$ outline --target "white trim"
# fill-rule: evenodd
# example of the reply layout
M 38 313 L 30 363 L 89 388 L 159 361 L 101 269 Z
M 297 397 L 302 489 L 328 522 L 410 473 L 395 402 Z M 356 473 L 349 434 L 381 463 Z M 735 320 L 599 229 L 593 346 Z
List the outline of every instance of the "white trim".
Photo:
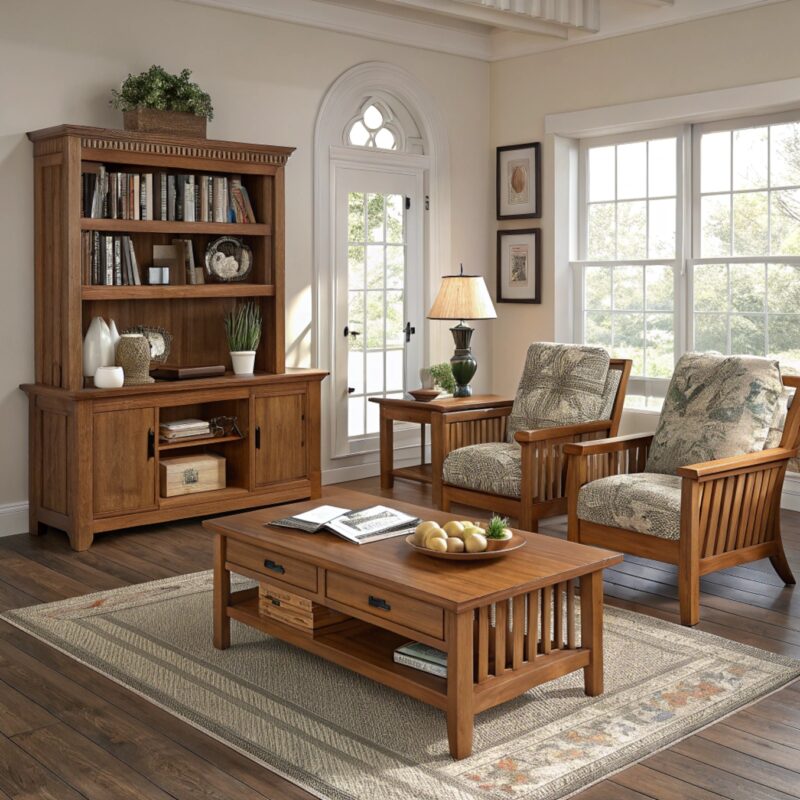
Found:
M 322 485 L 328 485 L 380 475 L 380 461 L 376 451 L 369 451 L 375 457 L 363 463 L 345 466 L 333 467 L 322 471 Z M 394 463 L 395 468 L 411 466 L 415 466 L 419 464 L 420 449 L 418 445 L 414 447 L 395 448 Z M 413 450 L 415 454 L 402 457 L 397 456 L 402 450 Z M 430 445 L 426 445 L 426 463 L 430 463 Z
M 785 476 L 781 501 L 781 509 L 800 512 L 800 474 L 792 472 L 787 472 Z
M 28 532 L 29 522 L 28 515 L 29 509 L 29 505 L 27 501 L 12 503 L 0 505 L 0 537 L 9 536 Z

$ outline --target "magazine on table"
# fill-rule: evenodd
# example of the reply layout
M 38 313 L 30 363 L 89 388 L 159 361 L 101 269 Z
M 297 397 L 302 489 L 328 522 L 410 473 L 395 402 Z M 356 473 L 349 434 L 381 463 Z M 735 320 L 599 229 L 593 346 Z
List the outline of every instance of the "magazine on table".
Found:
M 412 533 L 420 519 L 385 506 L 377 505 L 362 509 L 353 510 L 327 505 L 323 505 L 304 513 L 270 522 L 267 525 L 291 528 L 310 533 L 314 533 L 324 530 L 335 534 L 353 543 L 360 544 Z

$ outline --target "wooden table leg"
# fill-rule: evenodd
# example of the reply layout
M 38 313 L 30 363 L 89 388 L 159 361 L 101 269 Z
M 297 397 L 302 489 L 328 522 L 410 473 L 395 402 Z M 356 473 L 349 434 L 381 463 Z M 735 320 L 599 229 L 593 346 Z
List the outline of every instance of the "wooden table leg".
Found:
M 585 694 L 589 696 L 597 696 L 603 693 L 603 574 L 601 570 L 580 577 L 581 617 L 581 629 L 582 647 L 590 649 L 590 662 L 584 669 L 584 676 Z
M 217 533 L 215 541 L 214 576 L 213 586 L 214 626 L 213 643 L 215 648 L 222 650 L 227 649 L 230 645 L 230 618 L 227 614 L 230 596 L 230 572 L 225 568 L 226 556 L 226 546 L 227 540 L 225 536 Z
M 447 723 L 449 747 L 452 758 L 461 759 L 471 755 L 474 723 L 473 638 L 473 620 L 474 612 L 470 611 L 459 614 L 447 612 L 448 666 L 447 689 Z
M 444 458 L 444 422 L 442 413 L 432 413 L 430 422 L 431 428 L 431 451 L 432 501 L 436 508 L 441 508 L 442 502 L 442 469 Z
M 386 416 L 384 408 L 381 405 L 380 412 L 380 463 L 381 489 L 392 489 L 395 481 L 392 473 L 393 467 L 393 429 L 394 421 Z

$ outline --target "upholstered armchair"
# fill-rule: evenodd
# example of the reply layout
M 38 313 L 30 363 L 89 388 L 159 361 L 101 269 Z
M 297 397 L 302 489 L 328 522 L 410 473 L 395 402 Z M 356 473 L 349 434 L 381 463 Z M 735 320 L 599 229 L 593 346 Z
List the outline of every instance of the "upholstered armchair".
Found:
M 800 442 L 800 402 L 791 402 L 800 377 L 781 377 L 777 362 L 763 358 L 689 353 L 679 360 L 671 381 L 655 434 L 627 436 L 565 446 L 569 459 L 568 492 L 568 538 L 572 541 L 596 545 L 677 565 L 681 624 L 688 625 L 699 623 L 701 575 L 767 557 L 785 584 L 795 583 L 782 546 L 780 530 L 780 500 L 785 471 Z
M 618 428 L 631 364 L 629 360 L 611 359 L 603 348 L 534 342 L 529 348 L 522 376 L 513 406 L 464 413 L 472 416 L 447 415 L 453 432 L 445 431 L 446 457 L 443 463 L 442 509 L 448 511 L 453 501 L 516 518 L 520 528 L 536 532 L 540 518 L 566 513 L 566 467 L 565 444 L 616 435 Z M 465 423 L 470 426 L 465 435 Z

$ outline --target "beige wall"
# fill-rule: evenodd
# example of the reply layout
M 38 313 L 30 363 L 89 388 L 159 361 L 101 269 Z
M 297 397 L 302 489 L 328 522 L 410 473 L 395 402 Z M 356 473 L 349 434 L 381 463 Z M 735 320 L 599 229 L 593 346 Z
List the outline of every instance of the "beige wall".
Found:
M 740 86 L 800 76 L 797 41 L 800 30 L 800 0 L 790 0 L 784 3 L 549 52 L 492 64 L 491 76 L 491 114 L 493 146 L 544 139 L 544 117 L 549 114 Z M 494 331 L 493 390 L 500 393 L 514 392 L 528 343 L 535 340 L 554 340 L 557 316 L 565 314 L 564 298 L 554 296 L 553 235 L 555 222 L 552 207 L 547 204 L 553 193 L 545 191 L 545 203 L 541 225 L 543 232 L 543 301 L 541 306 L 501 305 Z M 552 142 L 545 143 L 543 171 L 545 185 L 553 181 Z M 630 419 L 629 424 L 641 430 L 648 422 Z M 500 227 L 520 227 L 505 222 Z
M 436 100 L 446 124 L 450 146 L 452 185 L 452 255 L 454 260 L 490 269 L 489 193 L 491 162 L 488 120 L 489 67 L 486 63 L 166 0 L 24 0 L 0 0 L 0 239 L 3 243 L 0 336 L 3 354 L 0 375 L 0 417 L 3 426 L 0 453 L 0 507 L 26 499 L 27 412 L 18 384 L 33 379 L 32 158 L 26 131 L 66 122 L 113 127 L 121 125 L 120 114 L 108 106 L 109 93 L 126 75 L 157 63 L 173 71 L 189 65 L 196 79 L 212 96 L 216 115 L 208 134 L 215 138 L 297 146 L 287 170 L 287 350 L 290 365 L 310 365 L 312 229 L 312 154 L 314 121 L 321 100 L 332 81 L 350 66 L 370 59 L 391 62 L 411 71 Z M 488 389 L 491 330 L 483 330 L 477 346 L 486 368 L 478 375 Z M 435 272 L 450 272 L 450 265 L 434 264 Z

